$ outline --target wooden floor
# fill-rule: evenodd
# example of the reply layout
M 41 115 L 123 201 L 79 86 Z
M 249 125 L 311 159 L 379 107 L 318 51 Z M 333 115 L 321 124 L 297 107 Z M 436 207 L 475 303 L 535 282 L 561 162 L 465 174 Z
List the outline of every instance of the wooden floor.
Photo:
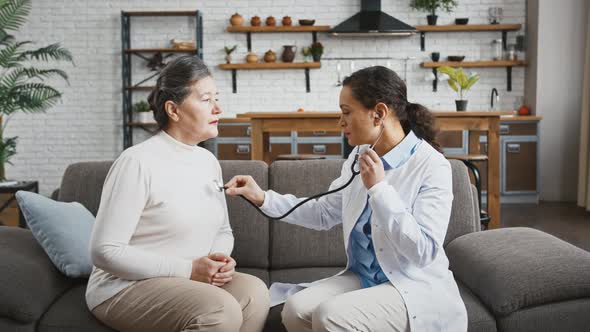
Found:
M 529 204 L 502 204 L 502 227 L 515 227 L 519 226 L 530 227 L 544 231 L 590 252 L 590 213 L 584 209 L 579 207 L 574 203 L 550 202 L 540 202 L 539 205 Z

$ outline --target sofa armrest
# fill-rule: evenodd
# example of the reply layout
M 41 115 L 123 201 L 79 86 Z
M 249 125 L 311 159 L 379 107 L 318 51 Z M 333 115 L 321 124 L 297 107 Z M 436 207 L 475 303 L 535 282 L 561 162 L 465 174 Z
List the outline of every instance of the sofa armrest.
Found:
M 62 275 L 54 266 L 43 250 L 38 244 L 30 231 L 18 228 L 1 226 L 0 231 L 0 317 L 7 318 L 26 323 L 38 320 L 56 298 L 73 285 L 74 281 Z
M 451 269 L 456 277 L 472 291 L 497 315 L 503 316 L 523 308 L 567 300 L 590 297 L 590 253 L 561 240 L 553 236 L 531 228 L 522 228 L 518 227 L 477 232 L 458 237 L 446 247 Z

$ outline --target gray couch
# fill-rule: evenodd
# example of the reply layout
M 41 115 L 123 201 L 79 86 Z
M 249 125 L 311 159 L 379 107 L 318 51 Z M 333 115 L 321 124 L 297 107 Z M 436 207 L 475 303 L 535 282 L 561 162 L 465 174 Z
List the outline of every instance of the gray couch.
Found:
M 451 220 L 445 242 L 445 248 L 469 315 L 469 331 L 588 331 L 590 324 L 590 254 L 542 232 L 525 228 L 502 229 L 480 232 L 475 188 L 469 184 L 466 168 L 460 162 L 452 161 L 454 199 Z M 87 309 L 84 298 L 86 280 L 77 280 L 66 278 L 56 270 L 28 230 L 0 226 L 0 331 L 73 331 L 113 331 L 98 322 Z M 341 270 L 346 263 L 340 226 L 326 232 L 318 232 L 279 222 L 269 222 L 245 202 L 238 198 L 228 198 L 230 217 L 235 236 L 234 256 L 238 263 L 238 271 L 256 275 L 268 284 L 272 282 L 305 282 L 329 276 Z M 342 160 L 322 160 L 318 161 L 290 161 L 278 162 L 268 167 L 264 163 L 253 161 L 221 161 L 225 180 L 237 174 L 251 174 L 262 187 L 302 196 L 323 191 L 339 173 Z M 112 162 L 91 162 L 71 165 L 65 172 L 60 190 L 55 196 L 60 201 L 80 201 L 93 213 L 97 212 L 103 181 Z M 280 319 L 281 306 L 270 309 L 266 331 L 284 331 Z

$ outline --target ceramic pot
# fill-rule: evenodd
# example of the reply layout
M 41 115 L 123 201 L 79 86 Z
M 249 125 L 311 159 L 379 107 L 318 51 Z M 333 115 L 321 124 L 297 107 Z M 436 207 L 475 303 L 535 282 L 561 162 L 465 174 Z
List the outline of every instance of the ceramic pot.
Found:
M 456 106 L 456 110 L 459 111 L 466 111 L 467 109 L 468 100 L 455 100 Z
M 295 45 L 284 45 L 283 47 L 284 49 L 281 58 L 283 62 L 293 62 L 297 48 Z
M 436 25 L 438 16 L 436 15 L 427 15 L 427 19 L 428 25 Z
M 257 63 L 258 61 L 258 57 L 255 53 L 251 52 L 246 56 L 246 62 L 249 63 Z
M 225 60 L 227 64 L 230 64 L 232 59 L 230 54 L 228 54 L 225 56 Z
M 265 53 L 264 57 L 264 61 L 270 63 L 272 63 L 276 61 L 276 53 L 271 50 L 269 50 Z
M 259 16 L 253 16 L 251 19 L 250 24 L 251 22 L 251 26 L 260 26 L 261 24 L 261 20 Z
M 242 16 L 240 14 L 236 13 L 232 15 L 230 19 L 230 24 L 233 26 L 240 26 L 243 24 L 244 20 Z
M 285 26 L 291 26 L 292 24 L 292 20 L 290 16 L 284 16 L 282 19 L 282 25 Z
M 276 24 L 276 19 L 272 16 L 268 16 L 270 17 L 267 17 L 266 21 L 266 25 L 269 26 L 275 26 Z
M 137 112 L 137 121 L 141 123 L 147 123 L 152 122 L 154 121 L 153 114 L 151 111 L 149 112 Z

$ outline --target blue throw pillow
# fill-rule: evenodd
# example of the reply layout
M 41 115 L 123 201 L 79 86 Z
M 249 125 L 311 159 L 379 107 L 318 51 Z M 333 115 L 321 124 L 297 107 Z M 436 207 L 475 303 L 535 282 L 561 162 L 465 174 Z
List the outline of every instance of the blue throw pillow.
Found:
M 88 277 L 92 269 L 92 263 L 89 251 L 90 238 L 95 217 L 82 205 L 76 202 L 69 203 L 59 202 L 35 193 L 24 191 L 18 191 L 15 196 L 21 211 L 33 235 L 57 268 L 65 275 L 73 278 Z

